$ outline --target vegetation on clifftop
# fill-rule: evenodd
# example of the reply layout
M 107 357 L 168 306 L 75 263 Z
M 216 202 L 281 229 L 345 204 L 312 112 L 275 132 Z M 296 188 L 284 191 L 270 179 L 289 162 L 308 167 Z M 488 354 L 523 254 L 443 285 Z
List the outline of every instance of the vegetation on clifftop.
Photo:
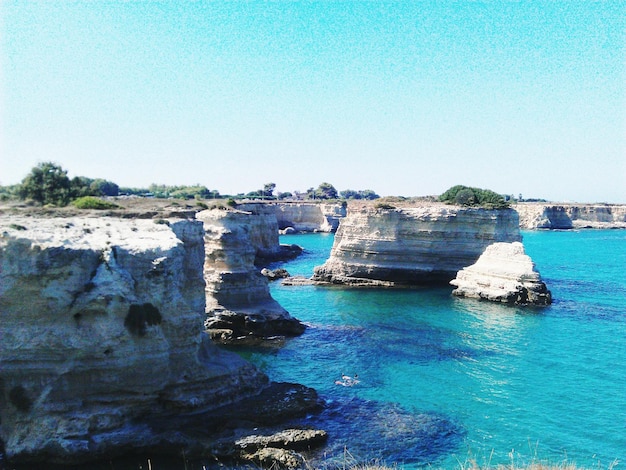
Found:
M 494 191 L 461 185 L 457 185 L 450 188 L 439 197 L 439 201 L 451 204 L 455 204 L 463 206 L 470 206 L 481 207 L 489 209 L 499 209 L 508 208 L 509 204 L 502 195 L 495 193 Z

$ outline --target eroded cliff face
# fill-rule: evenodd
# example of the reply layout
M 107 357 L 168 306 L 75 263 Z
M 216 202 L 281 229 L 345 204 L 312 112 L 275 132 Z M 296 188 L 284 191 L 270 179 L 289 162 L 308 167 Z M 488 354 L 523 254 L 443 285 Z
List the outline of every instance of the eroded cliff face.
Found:
M 11 460 L 75 461 L 176 442 L 178 434 L 165 426 L 157 430 L 145 422 L 144 418 L 166 417 L 212 409 L 258 393 L 268 384 L 268 378 L 236 355 L 218 350 L 203 332 L 205 297 L 203 223 L 172 220 L 169 225 L 146 220 L 125 220 L 113 218 L 25 218 L 4 216 L 0 218 L 0 412 L 0 436 Z
M 495 242 L 511 242 L 520 240 L 518 213 L 512 210 L 492 210 L 458 207 L 433 203 L 415 207 L 396 209 L 362 208 L 350 211 L 339 226 L 329 260 L 322 266 L 315 268 L 314 281 L 357 285 L 361 284 L 404 285 L 431 283 L 446 283 L 453 279 L 458 270 L 475 262 L 487 246 Z
M 515 242 L 511 243 L 495 243 L 489 246 L 481 256 L 476 263 L 461 270 L 451 284 L 456 287 L 452 294 L 462 297 L 481 299 L 510 304 L 544 306 L 551 304 L 552 300 L 551 293 L 547 288 L 530 257 L 526 254 L 522 243 Z
M 592 204 L 563 204 L 535 203 L 521 203 L 514 206 L 520 217 L 520 228 L 525 229 L 546 229 L 609 228 L 626 228 L 626 205 Z
M 240 219 L 245 221 L 246 226 L 250 243 L 255 250 L 254 264 L 258 266 L 265 266 L 271 262 L 295 258 L 301 253 L 302 249 L 295 245 L 281 245 L 279 241 L 279 226 L 277 218 L 277 210 L 275 206 L 270 204 L 250 203 L 246 204 L 239 204 L 236 210 L 247 213 L 247 217 Z
M 198 213 L 197 218 L 203 222 L 206 254 L 204 265 L 204 276 L 206 283 L 206 306 L 207 318 L 205 325 L 214 339 L 227 341 L 248 339 L 250 337 L 263 337 L 279 335 L 295 336 L 304 332 L 304 325 L 294 318 L 271 297 L 267 280 L 254 265 L 257 249 L 255 239 L 258 235 L 259 222 L 254 213 L 238 210 L 223 210 L 215 209 Z
M 340 220 L 346 216 L 346 207 L 341 204 L 292 203 L 291 203 L 279 203 L 274 206 L 279 229 L 283 229 L 290 227 L 299 232 L 333 232 L 337 230 Z

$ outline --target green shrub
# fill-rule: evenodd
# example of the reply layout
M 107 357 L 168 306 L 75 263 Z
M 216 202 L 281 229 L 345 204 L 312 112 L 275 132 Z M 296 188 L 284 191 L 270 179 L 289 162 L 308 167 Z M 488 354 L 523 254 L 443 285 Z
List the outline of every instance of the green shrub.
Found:
M 80 209 L 92 209 L 101 210 L 118 208 L 119 206 L 115 204 L 101 199 L 96 197 L 90 196 L 86 196 L 75 199 L 71 204 Z
M 15 223 L 11 224 L 10 223 L 9 227 L 15 230 L 21 231 L 26 230 L 27 230 L 27 227 L 17 224 L 13 224 Z
M 396 209 L 396 207 L 390 204 L 383 202 L 379 202 L 374 205 L 374 207 L 377 209 L 391 210 Z
M 439 201 L 451 204 L 455 204 L 467 206 L 476 206 L 491 209 L 499 209 L 508 208 L 509 204 L 502 195 L 496 193 L 490 190 L 464 186 L 462 185 L 457 185 L 450 188 L 439 197 Z

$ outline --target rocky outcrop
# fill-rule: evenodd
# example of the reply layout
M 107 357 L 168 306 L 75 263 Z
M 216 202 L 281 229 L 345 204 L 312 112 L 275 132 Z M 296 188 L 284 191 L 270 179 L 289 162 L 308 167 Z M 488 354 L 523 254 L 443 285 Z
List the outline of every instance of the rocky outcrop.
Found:
M 321 430 L 301 429 L 288 429 L 269 435 L 248 435 L 239 437 L 234 440 L 226 439 L 217 443 L 212 450 L 212 454 L 223 459 L 227 458 L 231 460 L 252 462 L 264 468 L 300 468 L 305 467 L 306 461 L 296 450 L 309 450 L 324 444 L 328 437 L 326 432 Z
M 274 206 L 278 225 L 281 230 L 288 228 L 292 228 L 298 232 L 333 232 L 337 230 L 340 220 L 346 216 L 346 206 L 342 204 L 332 203 L 279 203 Z
M 258 230 L 258 222 L 254 213 L 237 210 L 223 210 L 215 209 L 198 213 L 197 218 L 203 222 L 205 245 L 204 277 L 206 282 L 206 306 L 207 318 L 205 325 L 214 339 L 228 342 L 236 340 L 240 341 L 279 335 L 294 336 L 304 332 L 304 325 L 294 318 L 271 297 L 267 280 L 254 265 L 258 243 L 253 242 Z
M 255 251 L 254 264 L 260 266 L 264 266 L 272 262 L 296 258 L 302 251 L 301 247 L 294 245 L 281 245 L 279 242 L 279 226 L 277 218 L 277 210 L 273 205 L 256 203 L 249 203 L 247 204 L 238 204 L 237 210 L 247 213 L 246 224 L 250 244 L 254 247 Z
M 459 271 L 456 278 L 449 283 L 457 288 L 453 291 L 454 295 L 519 305 L 530 305 L 543 306 L 551 304 L 552 300 L 551 293 L 543 282 L 530 257 L 526 254 L 522 243 L 516 242 L 512 243 L 495 243 L 487 248 L 476 263 Z
M 407 285 L 437 283 L 446 283 L 455 277 L 458 270 L 475 262 L 487 246 L 495 242 L 511 242 L 520 240 L 518 215 L 514 210 L 490 210 L 474 208 L 464 208 L 434 203 L 398 209 L 362 208 L 350 211 L 338 228 L 329 260 L 322 266 L 316 268 L 313 279 L 317 282 L 357 285 Z
M 181 415 L 217 409 L 257 394 L 268 386 L 267 377 L 237 355 L 218 350 L 203 332 L 205 298 L 203 223 L 195 221 L 161 221 L 109 218 L 25 218 L 0 216 L 0 436 L 9 459 L 19 461 L 74 462 L 141 449 L 173 446 L 179 450 L 197 439 L 178 432 L 177 421 Z M 160 419 L 165 425 L 157 427 L 146 420 Z
M 605 228 L 626 228 L 626 205 L 592 204 L 561 204 L 537 203 L 520 203 L 513 207 L 519 214 L 521 228 L 530 230 L 539 229 L 569 229 L 592 228 L 600 229 Z

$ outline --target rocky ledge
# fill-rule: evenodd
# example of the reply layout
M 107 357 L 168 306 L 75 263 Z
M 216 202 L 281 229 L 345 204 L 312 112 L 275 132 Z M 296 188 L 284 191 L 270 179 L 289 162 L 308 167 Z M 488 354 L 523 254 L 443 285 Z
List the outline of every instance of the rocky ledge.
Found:
M 458 270 L 475 262 L 487 246 L 495 242 L 511 242 L 520 240 L 518 213 L 510 209 L 496 210 L 458 207 L 435 203 L 426 203 L 419 206 L 394 209 L 366 207 L 351 209 L 339 226 L 329 260 L 322 266 L 316 268 L 313 278 L 315 282 L 364 286 L 387 286 L 447 283 L 454 278 Z
M 224 416 L 241 409 L 249 422 L 277 415 L 276 406 L 289 402 L 308 408 L 316 399 L 294 400 L 299 396 L 310 396 L 313 391 L 291 387 L 276 389 L 262 372 L 235 354 L 220 350 L 203 331 L 207 295 L 203 273 L 206 265 L 205 242 L 213 243 L 211 233 L 205 241 L 204 225 L 201 221 L 173 219 L 122 219 L 114 217 L 28 217 L 0 216 L 0 429 L 0 441 L 10 462 L 73 463 L 150 449 L 201 452 L 206 446 L 200 435 L 186 430 L 203 427 L 222 409 Z M 220 299 L 229 299 L 224 290 L 252 305 L 254 295 L 265 292 L 262 287 L 248 291 L 211 286 Z M 218 246 L 208 256 L 217 263 L 208 271 L 219 281 L 218 268 L 230 269 L 232 254 L 222 256 Z M 226 224 L 215 231 L 237 240 L 244 228 Z M 251 267 L 255 249 L 244 248 L 244 258 L 234 265 Z M 245 399 L 260 399 L 275 406 L 246 405 Z M 297 326 L 296 322 L 279 309 L 277 316 Z M 249 275 L 243 270 L 227 271 L 246 280 Z M 261 417 L 251 418 L 260 409 Z
M 544 306 L 549 305 L 552 301 L 551 293 L 543 282 L 530 257 L 526 254 L 522 243 L 515 242 L 513 243 L 495 243 L 487 248 L 476 263 L 459 271 L 456 278 L 449 283 L 456 287 L 452 294 L 462 297 L 474 298 L 519 305 L 529 305 Z

